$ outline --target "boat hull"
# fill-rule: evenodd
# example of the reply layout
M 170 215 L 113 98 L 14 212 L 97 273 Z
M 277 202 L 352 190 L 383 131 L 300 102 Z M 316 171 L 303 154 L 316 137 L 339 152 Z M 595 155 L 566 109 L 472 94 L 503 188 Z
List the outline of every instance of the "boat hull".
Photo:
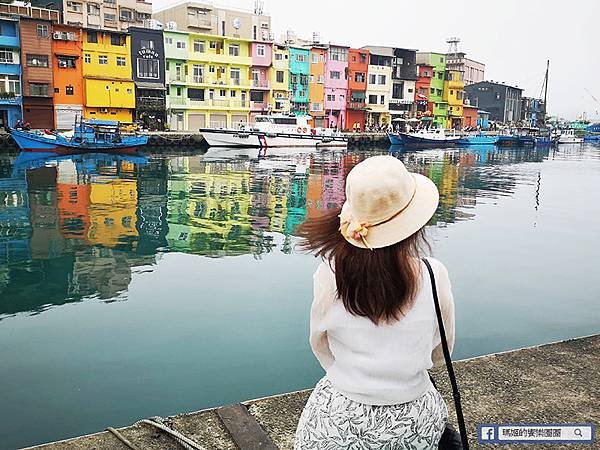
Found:
M 246 132 L 244 131 L 228 130 L 200 129 L 200 132 L 210 147 L 318 147 L 347 147 L 347 138 L 337 136 L 333 137 L 319 135 L 301 134 L 266 133 L 255 131 Z
M 563 138 L 561 137 L 558 142 L 560 144 L 570 144 L 583 143 L 583 138 Z
M 400 135 L 398 134 L 393 133 L 389 133 L 388 135 L 388 139 L 389 139 L 391 145 L 402 145 L 403 143 L 403 141 Z
M 458 143 L 461 145 L 493 145 L 498 143 L 498 136 L 492 136 L 478 135 L 476 136 L 468 136 L 460 139 Z
M 47 152 L 49 151 L 61 154 L 68 154 L 98 152 L 106 152 L 128 153 L 135 152 L 136 148 L 147 144 L 148 136 L 125 137 L 120 142 L 110 143 L 93 142 L 95 143 L 79 143 L 68 139 L 53 135 L 44 135 L 26 131 L 15 130 L 11 130 L 11 135 L 21 150 L 39 152 Z
M 460 137 L 448 137 L 444 139 L 432 139 L 424 137 L 415 136 L 410 134 L 404 133 L 399 133 L 399 135 L 402 140 L 403 145 L 407 146 L 420 147 L 451 147 L 456 146 L 459 142 Z

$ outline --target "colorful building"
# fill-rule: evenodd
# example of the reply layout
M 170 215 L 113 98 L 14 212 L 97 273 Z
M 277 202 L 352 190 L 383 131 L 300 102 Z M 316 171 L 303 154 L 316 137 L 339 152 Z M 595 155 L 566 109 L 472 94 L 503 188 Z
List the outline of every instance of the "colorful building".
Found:
M 289 86 L 291 107 L 291 111 L 297 114 L 304 114 L 308 112 L 308 99 L 309 61 L 310 53 L 309 49 L 296 47 L 291 46 L 289 50 L 290 51 L 289 76 Z
M 417 67 L 417 80 L 415 86 L 415 95 L 416 117 L 419 118 L 431 117 L 431 110 L 429 110 L 430 92 L 432 76 L 434 67 L 428 64 L 419 64 Z
M 272 107 L 271 100 L 272 95 L 269 69 L 272 65 L 273 53 L 272 43 L 268 42 L 256 41 L 251 43 L 251 55 L 252 59 L 251 74 L 250 107 L 250 113 L 251 119 L 258 114 L 265 114 L 271 111 Z
M 21 78 L 20 39 L 18 25 L 18 21 L 14 19 L 1 17 L 0 20 L 0 128 L 14 126 L 15 122 L 23 117 L 21 109 L 22 101 Z
M 463 104 L 463 110 L 462 127 L 465 128 L 465 127 L 476 128 L 477 126 L 478 108 L 474 106 L 467 104 Z
M 140 27 L 143 26 L 145 20 L 150 19 L 152 12 L 152 2 L 143 0 L 109 0 L 105 1 L 85 0 L 48 0 L 50 1 L 42 0 L 41 3 L 46 4 L 50 4 L 55 3 L 63 13 L 65 23 L 70 25 L 92 29 L 104 29 L 114 31 L 125 31 L 130 27 L 136 26 Z
M 346 110 L 346 101 L 348 85 L 348 53 L 349 47 L 337 45 L 330 45 L 328 51 L 325 67 L 325 95 L 324 104 L 327 117 L 328 127 L 343 130 L 346 128 L 345 120 Z
M 54 89 L 52 63 L 52 22 L 49 20 L 21 17 L 19 26 L 20 32 L 22 71 L 23 84 L 22 91 L 23 120 L 30 123 L 32 128 L 41 129 L 45 128 L 52 129 L 55 123 L 53 102 Z
M 204 127 L 232 127 L 248 122 L 250 110 L 249 94 L 251 87 L 250 69 L 252 65 L 251 42 L 247 40 L 195 33 L 164 31 L 167 74 L 167 109 L 171 119 L 171 130 L 197 130 Z
M 429 104 L 427 109 L 432 112 L 434 125 L 442 128 L 446 127 L 448 120 L 448 104 L 444 98 L 444 82 L 446 71 L 446 56 L 442 53 L 423 53 L 419 52 L 417 55 L 417 64 L 426 64 L 433 67 L 431 82 L 429 89 Z
M 351 48 L 348 52 L 348 87 L 345 126 L 345 130 L 364 130 L 365 120 L 366 97 L 367 85 L 367 77 L 370 54 L 368 50 Z
M 366 121 L 369 126 L 385 126 L 391 123 L 391 119 L 389 109 L 389 99 L 392 87 L 391 77 L 392 73 L 392 60 L 394 56 L 392 49 L 387 47 L 366 46 L 361 48 L 370 52 L 367 79 L 368 81 L 366 94 L 367 98 L 367 108 Z
M 144 127 L 153 130 L 164 130 L 166 121 L 165 68 L 165 58 L 163 32 L 159 29 L 130 27 L 129 32 L 131 40 L 130 46 L 131 50 L 132 76 L 135 86 L 135 98 L 136 108 L 134 112 L 134 119 Z
M 393 48 L 392 71 L 392 80 L 391 93 L 389 103 L 390 114 L 395 118 L 405 119 L 412 115 L 414 111 L 413 104 L 414 106 L 415 88 L 417 78 L 416 63 L 416 50 L 400 48 Z
M 448 105 L 448 118 L 446 126 L 447 128 L 460 129 L 462 123 L 463 107 L 465 97 L 464 92 L 464 78 L 462 72 L 454 70 L 446 70 L 444 85 L 444 90 L 443 99 Z
M 271 112 L 290 112 L 289 89 L 289 50 L 287 46 L 277 44 L 273 44 L 273 52 L 272 65 L 269 71 L 269 76 L 272 90 L 271 101 Z
M 84 117 L 89 118 L 107 120 L 117 120 L 121 122 L 132 122 L 135 105 L 135 87 L 132 77 L 130 42 L 130 36 L 124 33 L 85 29 L 83 33 L 83 67 L 84 89 Z
M 309 113 L 312 118 L 312 124 L 316 127 L 328 127 L 326 119 L 324 107 L 326 72 L 327 46 L 322 44 L 314 44 L 310 49 L 309 84 L 308 83 L 309 106 Z
M 84 85 L 83 79 L 82 38 L 83 33 L 80 28 L 55 24 L 52 33 L 52 44 L 54 79 L 54 108 L 56 128 L 60 130 L 72 129 L 75 119 L 83 117 Z

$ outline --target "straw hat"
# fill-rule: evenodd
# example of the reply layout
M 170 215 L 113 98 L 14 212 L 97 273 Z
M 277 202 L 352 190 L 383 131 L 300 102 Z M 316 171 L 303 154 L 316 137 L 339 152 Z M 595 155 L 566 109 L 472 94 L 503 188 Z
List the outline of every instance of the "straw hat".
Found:
M 395 157 L 382 155 L 369 158 L 355 166 L 348 175 L 346 182 L 346 199 L 340 215 L 340 231 L 348 242 L 357 247 L 374 249 L 388 246 L 405 239 L 426 225 L 435 212 L 439 201 L 439 195 L 436 185 L 428 178 L 422 175 L 408 172 L 403 163 Z

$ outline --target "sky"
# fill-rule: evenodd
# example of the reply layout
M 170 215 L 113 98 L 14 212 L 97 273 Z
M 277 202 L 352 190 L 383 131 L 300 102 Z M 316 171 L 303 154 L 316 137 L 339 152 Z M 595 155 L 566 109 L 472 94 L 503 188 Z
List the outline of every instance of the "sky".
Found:
M 539 97 L 546 69 L 546 59 L 550 60 L 548 91 L 548 113 L 573 120 L 585 114 L 586 119 L 600 121 L 600 0 L 503 0 L 496 2 L 481 0 L 410 0 L 344 0 L 264 0 L 264 11 L 272 17 L 272 28 L 277 40 L 290 28 L 297 36 L 309 39 L 316 30 L 323 41 L 359 47 L 365 45 L 384 45 L 430 51 L 447 52 L 446 38 L 453 36 L 460 37 L 459 51 L 466 52 L 466 56 L 486 64 L 485 79 L 503 82 L 523 88 L 526 96 Z M 254 8 L 254 0 L 222 0 L 210 3 L 215 5 L 250 10 Z M 174 0 L 153 0 L 155 9 L 181 2 Z

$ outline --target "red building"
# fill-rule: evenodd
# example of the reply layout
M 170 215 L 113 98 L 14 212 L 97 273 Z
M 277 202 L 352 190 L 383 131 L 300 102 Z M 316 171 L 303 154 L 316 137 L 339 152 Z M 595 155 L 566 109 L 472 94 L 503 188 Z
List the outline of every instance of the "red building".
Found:
M 348 88 L 346 114 L 345 129 L 350 131 L 355 130 L 364 130 L 366 111 L 366 103 L 365 103 L 367 84 L 367 76 L 370 54 L 368 50 L 362 49 L 354 49 L 350 48 L 348 52 Z
M 473 127 L 473 128 L 477 127 L 478 107 L 465 104 L 463 107 L 462 128 L 469 127 Z
M 429 102 L 430 89 L 431 79 L 432 79 L 434 66 L 425 64 L 419 64 L 417 67 L 417 80 L 415 86 L 415 101 L 417 117 L 420 118 L 425 115 L 431 116 L 431 112 L 433 111 L 433 103 Z M 426 114 L 428 110 L 430 114 Z

